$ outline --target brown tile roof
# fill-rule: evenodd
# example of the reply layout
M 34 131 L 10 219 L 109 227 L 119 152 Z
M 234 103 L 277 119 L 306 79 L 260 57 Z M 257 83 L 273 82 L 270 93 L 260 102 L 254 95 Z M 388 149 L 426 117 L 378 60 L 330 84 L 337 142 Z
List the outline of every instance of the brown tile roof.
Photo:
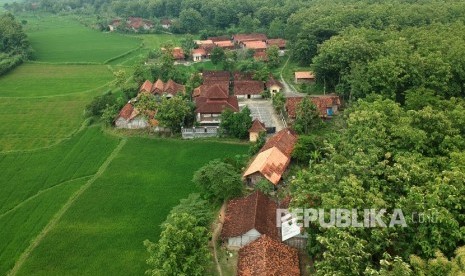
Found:
M 249 80 L 253 80 L 253 76 L 252 73 L 246 73 L 237 71 L 233 73 L 233 77 L 234 81 L 240 81 Z
M 138 29 L 144 26 L 144 25 L 150 28 L 153 27 L 153 23 L 151 21 L 143 19 L 144 18 L 134 17 L 129 17 L 127 23 L 129 27 L 136 29 Z
M 256 33 L 252 33 L 254 34 L 237 34 L 233 36 L 233 40 L 237 43 L 240 43 L 248 41 L 265 41 L 267 40 L 267 36 L 264 34 Z
M 237 275 L 240 276 L 300 276 L 299 259 L 297 250 L 271 238 L 266 235 L 262 235 L 261 237 L 240 249 L 239 253 Z
M 152 90 L 152 88 L 153 84 L 148 80 L 146 80 L 141 86 L 139 90 L 139 92 L 149 92 L 149 94 Z
M 221 234 L 222 239 L 240 236 L 253 229 L 257 230 L 261 234 L 265 234 L 279 241 L 279 236 L 278 229 L 276 225 L 276 214 L 277 204 L 258 190 L 252 194 L 244 198 L 233 199 L 228 202 L 225 217 L 225 219 Z
M 244 173 L 242 177 L 246 177 L 253 174 L 258 172 L 268 180 L 275 185 L 277 185 L 281 179 L 283 174 L 287 168 L 290 162 L 290 157 L 283 154 L 277 147 L 273 147 L 260 152 L 255 158 Z
M 171 25 L 172 23 L 173 22 L 169 19 L 161 19 L 160 22 L 162 25 Z
M 170 79 L 165 83 L 160 79 L 158 79 L 153 85 L 151 92 L 154 94 L 162 95 L 162 94 L 166 93 L 170 94 L 175 95 L 180 92 L 185 94 L 185 86 L 177 83 Z
M 266 132 L 266 128 L 264 123 L 257 119 L 254 119 L 251 126 L 248 131 L 251 132 Z
M 195 40 L 195 43 L 198 45 L 209 44 L 213 44 L 213 41 L 208 39 L 206 40 Z
M 181 60 L 185 58 L 185 56 L 182 48 L 178 47 L 174 47 L 176 48 L 173 48 L 173 57 L 177 60 Z
M 230 77 L 230 73 L 227 71 L 203 71 L 202 76 L 204 80 L 204 82 L 207 81 L 228 81 L 229 83 Z
M 285 128 L 274 135 L 267 141 L 260 151 L 261 152 L 265 151 L 274 147 L 276 147 L 285 155 L 290 158 L 292 152 L 294 148 L 294 146 L 297 140 L 297 134 L 292 130 L 288 128 Z
M 245 48 L 249 49 L 258 50 L 262 50 L 267 49 L 267 44 L 265 42 L 261 41 L 247 41 L 243 42 Z
M 130 119 L 132 112 L 133 114 L 134 109 L 133 105 L 131 103 L 127 103 L 122 109 L 120 112 L 118 117 L 124 118 L 124 119 L 128 120 Z
M 314 72 L 308 71 L 306 72 L 295 72 L 295 78 L 298 79 L 314 79 L 315 77 L 313 73 Z
M 266 53 L 267 52 L 255 52 L 253 58 L 257 61 L 264 61 L 264 62 L 268 61 L 268 57 Z
M 217 85 L 218 87 L 219 85 L 220 89 L 224 91 L 224 94 L 228 95 L 229 93 L 229 81 L 210 81 L 208 80 L 203 82 L 205 83 L 194 89 L 193 93 L 193 97 L 197 97 L 201 96 L 203 97 L 207 97 L 207 91 L 211 89 L 212 87 Z
M 269 39 L 267 40 L 267 44 L 270 46 L 276 45 L 277 46 L 281 49 L 285 48 L 286 46 L 287 41 L 283 39 L 277 38 L 279 39 Z
M 213 43 L 219 47 L 228 49 L 232 49 L 234 48 L 234 44 L 229 40 L 225 41 L 217 41 Z
M 219 114 L 221 114 L 224 110 L 229 109 L 235 112 L 239 111 L 238 101 L 236 96 L 231 96 L 225 99 L 211 99 L 204 97 L 199 97 L 195 98 L 196 107 L 196 113 Z
M 264 90 L 264 84 L 262 81 L 246 80 L 244 81 L 235 81 L 234 84 L 234 95 L 257 95 L 261 94 Z
M 266 87 L 269 88 L 270 88 L 270 87 L 275 85 L 281 87 L 279 88 L 283 88 L 283 85 L 278 81 L 274 78 L 272 74 L 270 74 L 267 82 L 266 83 Z
M 230 41 L 231 39 L 231 37 L 227 36 L 219 36 L 215 37 L 209 37 L 206 39 L 210 40 L 214 42 L 226 41 Z
M 341 104 L 339 96 L 332 94 L 327 95 L 311 96 L 310 98 L 317 108 L 321 116 L 325 117 L 327 114 L 327 108 L 334 106 L 340 106 Z M 285 107 L 290 118 L 296 118 L 296 114 L 297 106 L 303 99 L 303 97 L 290 97 L 286 99 Z

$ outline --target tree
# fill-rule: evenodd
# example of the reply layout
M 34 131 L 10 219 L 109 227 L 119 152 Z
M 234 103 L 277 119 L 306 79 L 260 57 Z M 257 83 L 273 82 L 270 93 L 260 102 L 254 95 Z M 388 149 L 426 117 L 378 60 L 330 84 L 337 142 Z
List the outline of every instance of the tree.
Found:
M 164 81 L 168 81 L 168 79 L 172 78 L 173 75 L 175 70 L 173 52 L 173 45 L 170 43 L 166 43 L 168 44 L 163 45 L 164 50 L 161 56 L 159 71 L 159 77 Z
M 228 136 L 234 137 L 240 139 L 244 139 L 248 137 L 248 130 L 252 124 L 252 119 L 250 115 L 251 113 L 249 108 L 245 107 L 242 111 L 236 113 L 229 109 L 224 110 L 221 115 L 221 119 L 220 128 L 226 132 Z
M 279 52 L 279 48 L 275 45 L 273 45 L 266 50 L 266 54 L 268 59 L 268 63 L 271 68 L 275 68 L 279 66 L 280 62 Z
M 184 99 L 180 96 L 176 96 L 170 99 L 163 98 L 161 102 L 158 107 L 158 111 L 155 118 L 159 121 L 160 125 L 164 126 L 169 128 L 172 133 L 179 133 L 182 125 L 186 117 L 191 111 L 188 101 Z
M 210 58 L 212 63 L 215 65 L 220 63 L 221 62 L 225 60 L 226 56 L 224 50 L 220 47 L 216 47 L 212 50 Z
M 318 162 L 322 157 L 324 149 L 323 150 L 324 144 L 321 137 L 314 135 L 299 135 L 297 142 L 292 153 L 292 157 L 300 163 L 304 164 L 308 164 L 312 160 Z
M 150 255 L 146 262 L 152 267 L 147 273 L 154 276 L 168 276 L 187 275 L 200 276 L 204 274 L 209 263 L 210 256 L 210 252 L 208 248 L 208 229 L 204 226 L 200 225 L 196 217 L 187 213 L 174 213 L 169 216 L 167 220 L 162 226 L 162 231 L 159 241 L 155 244 L 147 240 L 144 243 Z
M 284 93 L 275 93 L 272 97 L 272 104 L 275 109 L 277 113 L 281 113 L 284 111 L 285 103 L 285 98 L 283 94 Z
M 191 34 L 187 35 L 180 41 L 181 45 L 181 47 L 186 56 L 189 57 L 191 53 L 191 51 L 197 47 L 197 45 L 194 41 L 194 38 Z
M 145 93 L 141 93 L 137 98 L 137 100 L 134 105 L 142 114 L 148 118 L 150 114 L 157 110 L 157 108 L 158 104 L 157 99 L 153 94 Z
M 113 72 L 113 74 L 115 78 L 115 86 L 118 87 L 122 87 L 126 82 L 128 78 L 127 74 L 125 70 L 120 69 L 120 70 Z
M 95 97 L 92 101 L 92 102 L 87 105 L 85 110 L 86 114 L 88 117 L 95 116 L 101 116 L 103 112 L 107 106 L 112 106 L 116 104 L 117 102 L 115 95 L 110 91 L 103 95 Z
M 194 184 L 199 188 L 203 197 L 213 203 L 221 203 L 228 199 L 242 195 L 243 186 L 240 174 L 236 172 L 233 166 L 215 159 L 195 172 L 193 179 Z
M 266 179 L 262 179 L 255 184 L 255 189 L 256 189 L 267 195 L 269 195 L 275 190 L 275 186 L 270 182 Z
M 181 30 L 186 33 L 196 33 L 204 27 L 204 22 L 202 15 L 197 11 L 191 8 L 183 10 L 182 10 L 180 14 L 179 15 L 179 21 Z
M 260 132 L 257 140 L 253 143 L 251 145 L 249 149 L 249 155 L 252 156 L 259 152 L 259 150 L 263 147 L 266 142 L 266 136 L 267 136 L 266 132 Z
M 114 121 L 120 110 L 119 105 L 115 104 L 113 105 L 107 105 L 103 110 L 101 117 L 102 122 L 107 126 L 108 126 L 112 125 Z
M 317 129 L 321 125 L 322 121 L 318 110 L 315 104 L 312 102 L 310 98 L 306 97 L 297 105 L 296 112 L 296 118 L 294 122 L 294 127 L 296 131 L 300 134 L 309 134 L 313 130 Z

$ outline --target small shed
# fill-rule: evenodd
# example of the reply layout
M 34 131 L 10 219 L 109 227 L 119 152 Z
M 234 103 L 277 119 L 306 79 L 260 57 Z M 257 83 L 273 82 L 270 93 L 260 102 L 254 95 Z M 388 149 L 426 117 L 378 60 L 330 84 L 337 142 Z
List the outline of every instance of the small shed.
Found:
M 250 142 L 255 142 L 257 141 L 260 134 L 260 133 L 265 132 L 265 134 L 267 130 L 266 129 L 265 124 L 257 119 L 255 119 L 252 124 L 251 128 L 247 131 L 249 131 L 249 138 Z
M 295 72 L 295 83 L 312 83 L 315 81 L 315 77 L 313 73 L 314 72 L 308 71 L 304 71 L 306 72 Z

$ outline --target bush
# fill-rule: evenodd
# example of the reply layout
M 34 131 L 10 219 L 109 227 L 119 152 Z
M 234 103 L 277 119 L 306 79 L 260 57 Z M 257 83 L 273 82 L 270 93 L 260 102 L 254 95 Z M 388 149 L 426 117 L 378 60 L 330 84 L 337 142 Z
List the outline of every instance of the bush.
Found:
M 86 113 L 87 117 L 97 116 L 101 116 L 106 108 L 110 106 L 113 106 L 117 104 L 117 100 L 114 94 L 110 91 L 105 94 L 94 98 L 93 101 L 86 106 Z

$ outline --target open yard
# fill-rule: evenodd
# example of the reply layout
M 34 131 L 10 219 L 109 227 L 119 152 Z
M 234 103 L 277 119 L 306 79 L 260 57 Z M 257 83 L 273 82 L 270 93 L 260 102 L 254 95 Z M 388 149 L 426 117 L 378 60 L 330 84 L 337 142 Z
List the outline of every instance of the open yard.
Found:
M 128 138 L 127 143 L 102 175 L 77 200 L 63 217 L 26 260 L 19 275 L 142 275 L 146 268 L 145 264 L 146 254 L 142 242 L 146 239 L 156 241 L 160 232 L 159 225 L 163 222 L 171 208 L 195 189 L 191 182 L 193 172 L 212 159 L 247 153 L 247 147 L 243 145 L 201 141 L 187 141 L 138 138 Z M 10 195 L 0 199 L 0 208 L 3 212 L 16 208 L 4 218 L 0 216 L 0 223 L 12 232 L 3 237 L 4 241 L 0 242 L 0 265 L 0 275 L 10 268 L 14 260 L 66 199 L 74 191 L 90 176 L 108 155 L 117 142 L 115 138 L 106 137 L 95 126 L 65 143 L 46 151 L 24 155 L 6 155 L 0 162 L 0 169 L 14 163 L 7 171 L 7 176 L 3 181 L 1 194 Z M 52 187 L 59 183 L 63 185 L 50 189 L 19 207 L 14 207 L 44 189 Z M 16 176 L 12 172 L 29 160 L 31 163 L 27 166 L 29 171 Z M 28 226 L 24 232 L 18 228 L 25 220 Z M 61 152 L 66 155 L 65 161 L 55 157 Z M 28 213 L 33 208 L 46 209 L 43 213 L 37 211 Z M 51 194 L 60 191 L 60 197 L 54 198 Z M 43 163 L 38 167 L 33 165 L 41 159 Z M 16 188 L 25 185 L 25 190 Z M 49 165 L 52 170 L 45 170 Z
M 28 21 L 25 29 L 35 51 L 35 56 L 37 61 L 57 63 L 83 63 L 87 62 L 100 63 L 123 54 L 138 47 L 141 42 L 139 39 L 114 33 L 105 33 L 87 28 L 71 18 L 48 15 L 28 15 L 18 17 Z

